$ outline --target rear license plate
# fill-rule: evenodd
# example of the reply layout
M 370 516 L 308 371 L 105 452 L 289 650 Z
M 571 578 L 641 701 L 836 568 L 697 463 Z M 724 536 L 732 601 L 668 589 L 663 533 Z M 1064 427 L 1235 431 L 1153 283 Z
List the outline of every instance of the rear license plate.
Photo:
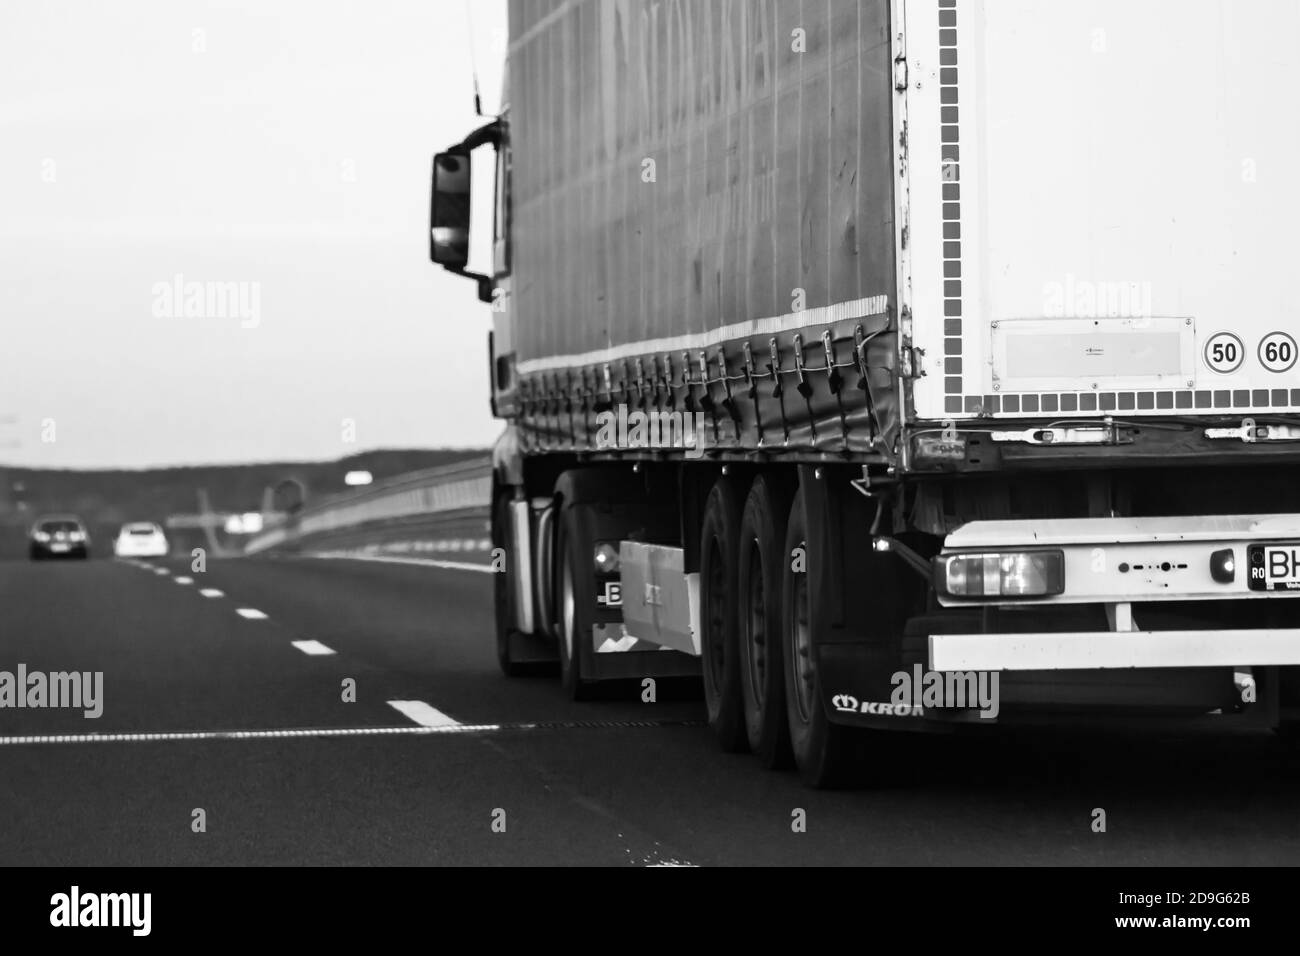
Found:
M 603 586 L 603 593 L 597 595 L 597 603 L 610 608 L 617 607 L 621 607 L 622 603 L 621 596 L 621 582 L 614 582 L 605 582 Z
M 1300 591 L 1300 544 L 1285 544 L 1252 545 L 1248 547 L 1249 575 L 1249 589 L 1256 591 Z
M 64 552 L 69 551 L 70 545 L 63 543 L 53 543 L 50 549 L 55 552 Z

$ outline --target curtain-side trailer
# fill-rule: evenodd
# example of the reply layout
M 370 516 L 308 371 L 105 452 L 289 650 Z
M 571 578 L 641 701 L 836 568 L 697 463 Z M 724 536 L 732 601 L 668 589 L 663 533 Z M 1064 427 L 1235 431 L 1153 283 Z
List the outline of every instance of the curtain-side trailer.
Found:
M 492 407 L 509 425 L 496 451 L 492 534 L 508 558 L 497 580 L 497 652 L 508 674 L 558 659 L 565 690 L 578 697 L 599 680 L 702 673 L 710 723 L 724 749 L 753 751 L 771 768 L 793 761 L 815 786 L 871 763 L 878 732 L 992 724 L 1042 712 L 1223 713 L 1289 731 L 1300 709 L 1300 306 L 1287 289 L 1293 261 L 1291 159 L 1300 154 L 1300 123 L 1288 99 L 1300 5 L 1290 0 L 1087 0 L 1070 4 L 1025 0 L 511 0 L 505 111 L 434 161 L 431 259 L 475 280 L 492 313 Z M 482 274 L 469 271 L 470 153 L 483 146 L 497 155 L 494 263 Z

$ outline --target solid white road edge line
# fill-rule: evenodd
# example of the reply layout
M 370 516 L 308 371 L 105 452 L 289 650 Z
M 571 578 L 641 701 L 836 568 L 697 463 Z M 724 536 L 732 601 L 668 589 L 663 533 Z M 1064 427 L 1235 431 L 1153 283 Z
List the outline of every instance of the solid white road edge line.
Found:
M 120 732 L 0 736 L 0 746 L 91 743 L 188 741 L 377 736 L 385 735 L 410 736 L 579 729 L 620 729 L 665 726 L 704 726 L 702 721 L 579 721 L 517 722 L 516 723 L 416 725 L 338 728 L 148 732 Z
M 319 728 L 237 731 L 147 732 L 0 736 L 0 746 L 44 744 L 180 741 L 277 739 L 292 738 L 377 736 L 382 735 L 423 735 L 494 732 L 504 729 L 500 724 L 466 725 L 457 724 L 433 727 L 408 725 L 391 727 L 351 728 Z M 526 724 L 511 728 L 523 730 L 531 729 Z
M 459 722 L 439 711 L 423 701 L 415 700 L 391 700 L 386 703 L 423 727 L 436 727 L 459 726 Z

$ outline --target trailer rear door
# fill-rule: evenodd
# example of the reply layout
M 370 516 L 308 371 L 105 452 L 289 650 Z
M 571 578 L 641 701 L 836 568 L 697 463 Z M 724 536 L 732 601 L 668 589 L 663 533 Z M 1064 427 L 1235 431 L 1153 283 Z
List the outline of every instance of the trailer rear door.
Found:
M 1082 0 L 899 0 L 905 18 L 908 227 L 905 302 L 911 307 L 924 376 L 914 384 L 915 417 L 932 420 L 1041 414 L 1053 416 L 1235 414 L 1300 410 L 1300 306 L 1291 285 L 1300 278 L 1295 225 L 1300 219 L 1300 197 L 1292 167 L 1300 155 L 1300 111 L 1294 107 L 1300 4 L 1292 0 Z

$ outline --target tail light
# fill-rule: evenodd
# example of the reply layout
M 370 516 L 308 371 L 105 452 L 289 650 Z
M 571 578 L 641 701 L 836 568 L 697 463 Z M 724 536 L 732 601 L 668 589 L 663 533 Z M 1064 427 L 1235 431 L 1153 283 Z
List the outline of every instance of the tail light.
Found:
M 619 547 L 617 542 L 596 542 L 593 551 L 594 570 L 598 574 L 618 574 L 620 570 L 620 558 Z
M 971 599 L 1006 597 L 1019 598 L 1058 595 L 1064 592 L 1064 556 L 1061 550 L 1045 550 L 949 555 L 935 559 L 935 586 L 944 596 Z
M 1236 568 L 1235 563 L 1235 553 L 1232 548 L 1217 551 L 1211 554 L 1210 563 L 1211 576 L 1216 582 L 1226 584 L 1232 583 L 1235 579 Z

